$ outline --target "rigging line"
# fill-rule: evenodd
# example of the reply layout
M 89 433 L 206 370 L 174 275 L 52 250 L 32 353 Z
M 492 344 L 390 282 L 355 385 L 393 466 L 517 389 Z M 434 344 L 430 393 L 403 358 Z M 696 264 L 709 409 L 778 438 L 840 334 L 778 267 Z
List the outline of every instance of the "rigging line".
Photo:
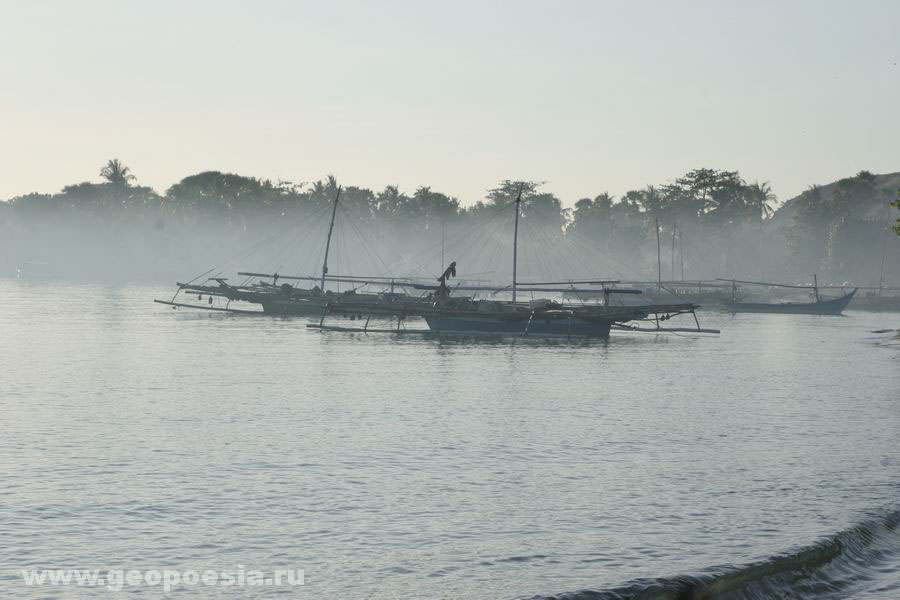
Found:
M 341 249 L 336 261 L 337 273 L 353 273 L 351 254 L 348 239 L 349 238 L 348 229 L 352 228 L 353 224 L 346 218 L 342 218 L 339 223 L 337 229 L 338 234 L 336 242 L 337 247 Z M 349 215 L 346 210 L 342 210 L 340 214 L 347 218 Z M 338 204 L 339 211 L 342 207 Z
M 373 245 L 366 234 L 366 230 L 371 227 L 372 223 L 371 219 L 365 219 L 356 212 L 357 206 L 349 205 L 345 203 L 338 206 L 343 217 L 341 221 L 342 225 L 345 223 L 355 234 L 356 239 L 364 251 L 368 245 L 368 251 L 375 253 L 376 257 L 382 262 Z M 358 219 L 362 224 L 362 229 L 353 221 Z M 349 235 L 345 230 L 345 236 Z
M 273 253 L 265 258 L 260 260 L 258 264 L 265 265 L 261 270 L 277 274 L 283 272 L 287 264 L 299 254 L 303 254 L 301 248 L 306 249 L 309 243 L 309 239 L 299 234 L 296 239 L 291 241 L 286 247 L 279 251 Z
M 288 233 L 289 231 L 302 222 L 302 218 L 306 215 L 299 215 L 302 217 L 290 222 L 280 230 L 264 238 L 246 250 L 229 259 L 209 271 L 219 271 L 215 274 L 221 274 L 227 266 L 244 259 L 270 245 Z
M 626 273 L 630 273 L 630 277 L 642 277 L 643 273 L 633 265 L 622 260 L 614 253 L 609 253 L 603 250 L 595 240 L 590 240 L 585 233 L 576 230 L 572 238 L 573 243 L 577 246 L 588 248 L 594 255 L 603 257 L 611 262 L 607 262 L 611 269 L 617 273 L 620 277 L 626 277 Z M 614 264 L 619 265 L 619 268 L 612 266 Z M 620 270 L 624 268 L 624 272 Z
M 554 273 L 564 272 L 568 272 L 569 277 L 574 277 L 577 272 L 566 252 L 567 247 L 562 232 L 553 227 L 539 227 L 536 234 L 548 250 L 548 252 L 541 252 L 538 254 L 539 260 L 543 267 L 546 271 L 548 276 L 553 277 Z
M 464 248 L 460 254 L 460 259 L 466 259 L 471 251 L 475 256 L 482 255 L 491 242 L 499 242 L 504 238 L 500 233 L 501 228 L 505 229 L 509 219 L 502 218 L 493 219 L 482 230 L 478 239 L 474 240 Z
M 470 236 L 480 235 L 490 231 L 490 235 L 495 235 L 499 223 L 507 224 L 511 216 L 506 211 L 515 204 L 515 200 L 506 203 L 496 205 L 486 210 L 488 215 L 480 217 L 480 220 L 472 227 L 468 228 L 460 238 L 451 242 L 452 248 L 460 244 Z M 471 244 L 467 242 L 467 248 Z
M 343 249 L 343 261 L 346 266 L 346 270 L 342 272 L 353 273 L 352 264 L 352 255 L 349 244 L 348 239 L 350 237 L 345 230 L 346 226 L 342 223 L 342 227 L 340 229 L 340 242 Z M 338 261 L 339 269 L 341 263 Z
M 510 261 L 518 251 L 514 250 L 516 242 L 515 227 L 516 214 L 507 212 L 502 219 L 496 221 L 491 234 L 492 238 L 495 242 L 494 251 L 491 256 L 488 268 L 498 276 L 504 280 L 496 283 L 508 283 L 507 287 L 511 290 L 512 269 L 510 265 Z M 521 215 L 518 216 L 521 224 Z
M 209 270 L 212 271 L 217 271 L 216 275 L 221 274 L 227 266 L 252 254 L 277 240 L 284 232 L 276 232 L 254 244 L 248 249 L 221 263 Z
M 357 219 L 361 221 L 364 227 L 360 234 L 361 239 L 366 241 L 372 249 L 372 251 L 376 253 L 377 257 L 387 271 L 391 272 L 386 263 L 377 252 L 378 245 L 375 242 L 374 238 L 366 233 L 372 222 L 364 219 L 357 214 L 351 213 Z M 383 247 L 387 249 L 391 252 L 398 258 L 401 265 L 409 261 L 407 254 L 389 242 L 390 236 L 384 235 L 378 239 Z M 383 223 L 379 228 L 384 230 Z M 396 223 L 392 225 L 396 226 Z
M 558 271 L 567 271 L 570 277 L 573 277 L 577 272 L 565 251 L 564 243 L 557 243 L 560 241 L 564 242 L 564 240 L 558 240 L 557 235 L 561 236 L 561 232 L 556 232 L 552 229 L 546 226 L 541 226 L 536 223 L 532 225 L 534 230 L 533 237 L 546 248 L 551 249 L 552 254 L 540 252 L 538 255 L 542 262 L 543 268 L 547 270 L 547 275 L 552 277 L 554 270 Z M 590 269 L 585 269 L 592 276 Z
M 501 254 L 505 254 L 510 240 L 508 235 L 509 225 L 509 219 L 503 219 L 497 221 L 488 233 L 488 237 L 485 241 L 493 241 L 492 251 L 487 259 L 486 267 L 492 274 L 496 274 L 498 270 L 498 262 Z
M 582 262 L 582 265 L 587 267 L 589 273 L 594 273 L 594 269 L 590 264 L 584 265 L 582 254 L 589 256 L 602 267 L 604 271 L 612 273 L 621 278 L 624 274 L 611 262 L 611 258 L 596 247 L 596 244 L 589 244 L 585 241 L 579 240 L 573 237 L 565 236 L 569 243 L 565 244 L 565 250 L 571 252 L 576 259 Z M 587 252 L 581 253 L 575 248 L 581 242 Z
M 379 263 L 388 275 L 392 274 L 390 269 L 378 253 L 373 243 L 369 241 L 360 229 L 358 225 L 351 220 L 348 219 L 347 221 L 352 229 L 355 231 L 359 240 L 363 250 L 365 251 Z
M 591 256 L 601 264 L 605 270 L 608 270 L 622 279 L 624 276 L 621 267 L 626 266 L 628 271 L 632 271 L 631 267 L 626 265 L 617 259 L 603 251 L 598 245 L 599 240 L 591 239 L 583 232 L 576 230 L 566 235 L 567 247 L 575 255 L 584 254 Z
M 239 260 L 243 260 L 255 253 L 272 244 L 286 234 L 293 226 L 293 224 L 283 231 L 275 233 L 255 244 L 245 251 L 218 265 L 213 270 L 217 271 L 214 275 L 221 275 L 225 270 L 225 268 L 235 263 Z
M 493 242 L 495 246 L 488 263 L 488 270 L 496 270 L 494 266 L 494 261 L 501 250 L 505 248 L 508 241 L 509 222 L 512 217 L 511 215 L 501 213 L 491 220 L 489 226 L 485 227 L 481 232 L 481 244 L 476 252 L 475 247 L 476 241 L 466 247 L 465 251 L 462 254 L 462 258 L 467 257 L 470 251 L 475 251 L 475 256 L 483 255 L 488 245 Z
M 282 251 L 271 258 L 269 264 L 273 265 L 275 274 L 283 268 L 289 259 L 295 252 L 301 244 L 305 244 L 309 240 L 303 234 L 318 228 L 319 224 L 326 212 L 322 212 L 315 221 L 311 220 L 306 223 L 306 227 L 303 231 L 299 231 L 293 240 Z
M 483 241 L 482 248 L 489 240 L 497 237 L 497 230 L 502 223 L 505 228 L 508 219 L 508 215 L 506 211 L 513 203 L 508 203 L 505 205 L 496 207 L 474 226 L 469 228 L 457 240 L 451 240 L 448 252 L 451 256 L 460 251 L 462 257 L 468 256 L 468 254 L 478 242 L 480 237 Z M 465 243 L 461 251 L 457 249 Z M 435 258 L 437 254 L 435 251 Z
M 358 230 L 361 239 L 370 243 L 374 252 L 376 246 L 374 237 L 370 237 L 367 232 L 376 222 L 372 218 L 366 219 L 354 211 L 357 210 L 352 206 L 348 207 L 342 206 L 346 214 L 360 221 L 363 230 Z M 384 247 L 395 254 L 398 257 L 403 258 L 404 254 L 390 243 L 387 236 L 383 236 L 378 238 Z M 379 260 L 385 264 L 379 255 Z
M 272 265 L 275 273 L 282 271 L 289 262 L 293 262 L 301 256 L 309 256 L 311 248 L 310 245 L 314 244 L 317 249 L 324 240 L 324 236 L 312 233 L 320 231 L 323 226 L 323 220 L 325 216 L 325 211 L 315 221 L 311 220 L 303 234 L 298 234 L 295 239 L 280 252 L 272 256 L 269 260 L 268 264 Z
M 575 230 L 570 238 L 571 243 L 576 246 L 575 251 L 580 247 L 596 256 L 602 258 L 606 268 L 608 268 L 621 278 L 627 278 L 636 276 L 640 278 L 640 272 L 636 270 L 630 265 L 612 255 L 605 252 L 597 245 L 596 241 L 588 239 L 587 234 Z M 626 271 L 624 272 L 614 266 L 616 263 Z M 624 273 L 631 273 L 632 275 L 628 276 Z
M 465 227 L 463 233 L 456 239 L 450 238 L 448 248 L 446 237 L 444 244 L 447 249 L 447 253 L 452 255 L 455 248 L 463 243 L 467 238 L 480 233 L 503 215 L 505 210 L 512 206 L 514 201 L 497 204 L 484 208 L 485 215 L 478 215 L 478 219 L 473 226 Z M 412 272 L 416 274 L 423 270 L 427 264 L 436 259 L 441 247 L 441 242 L 438 242 L 425 251 L 434 250 L 431 255 Z M 474 215 L 466 215 L 463 219 L 463 227 L 473 220 Z
M 537 261 L 534 245 L 536 240 L 533 224 L 525 223 L 530 219 L 520 216 L 518 247 L 516 252 L 518 263 L 516 268 L 517 272 L 517 285 L 522 286 L 521 279 L 529 274 L 533 276 L 536 272 L 540 273 L 540 267 Z
M 564 243 L 558 243 L 557 235 L 561 235 L 542 227 L 538 227 L 535 223 L 535 235 L 541 242 L 544 247 L 550 249 L 547 253 L 538 251 L 537 255 L 541 270 L 549 277 L 553 277 L 555 272 L 564 271 L 568 271 L 569 277 L 574 277 L 576 272 L 564 251 Z M 562 264 L 564 268 L 560 269 L 559 264 Z
M 485 248 L 489 242 L 493 240 L 494 223 L 491 221 L 490 226 L 482 227 L 478 237 L 472 239 L 470 243 L 458 251 L 454 249 L 450 254 L 450 260 L 459 262 L 463 271 L 467 271 L 470 266 L 483 265 Z M 436 256 L 433 260 L 437 260 Z
M 552 260 L 558 264 L 562 264 L 568 272 L 569 276 L 575 278 L 580 273 L 586 273 L 588 277 L 597 277 L 598 273 L 598 268 L 580 254 L 575 252 L 571 252 L 571 246 L 565 243 L 566 241 L 564 237 L 557 243 L 550 234 L 545 234 L 557 250 L 553 255 L 546 258 L 548 263 Z M 607 267 L 604 264 L 602 269 L 608 273 Z
M 526 253 L 535 256 L 534 262 L 543 277 L 552 279 L 554 272 L 566 270 L 572 275 L 575 271 L 565 256 L 560 254 L 559 249 L 560 244 L 555 243 L 554 237 L 545 225 L 526 219 L 521 220 L 526 223 Z M 548 249 L 547 253 L 535 248 L 535 245 Z M 551 259 L 558 264 L 552 264 Z M 553 252 L 552 258 L 549 252 Z M 563 269 L 557 268 L 562 265 Z
M 572 252 L 572 257 L 589 276 L 597 276 L 597 271 L 596 266 L 591 264 L 586 257 L 576 252 Z M 612 266 L 605 260 L 601 257 L 595 255 L 591 258 L 605 271 L 604 275 L 611 272 L 613 274 L 620 277 L 621 275 L 619 271 Z M 564 259 L 566 256 L 564 253 L 563 255 Z

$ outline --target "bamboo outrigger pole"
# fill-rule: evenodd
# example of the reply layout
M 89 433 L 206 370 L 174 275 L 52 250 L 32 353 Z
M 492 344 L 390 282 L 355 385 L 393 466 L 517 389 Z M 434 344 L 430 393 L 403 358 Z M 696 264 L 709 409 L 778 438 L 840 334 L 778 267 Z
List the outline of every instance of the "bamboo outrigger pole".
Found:
M 331 239 L 334 225 L 337 206 L 341 191 L 341 187 L 339 186 L 334 200 L 333 209 L 329 228 L 327 238 L 322 271 L 320 288 L 323 294 L 325 286 L 326 276 L 328 272 L 328 267 L 327 265 Z

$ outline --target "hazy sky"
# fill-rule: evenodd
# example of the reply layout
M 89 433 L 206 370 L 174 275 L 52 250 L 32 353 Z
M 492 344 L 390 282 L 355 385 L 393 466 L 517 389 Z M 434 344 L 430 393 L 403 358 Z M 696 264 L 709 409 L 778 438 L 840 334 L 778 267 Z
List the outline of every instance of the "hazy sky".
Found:
M 877 172 L 900 172 L 900 1 L 520 2 L 325 2 L 132 1 L 0 2 L 0 199 L 32 191 L 55 192 L 68 183 L 95 180 L 105 159 L 119 157 L 144 183 L 162 191 L 184 176 L 209 169 L 298 182 L 335 174 L 341 182 L 376 188 L 395 183 L 407 191 L 426 184 L 471 204 L 501 178 L 541 179 L 570 206 L 578 198 L 607 190 L 616 195 L 647 184 L 666 182 L 697 166 L 740 170 L 746 180 L 770 180 L 781 199 L 864 168 Z

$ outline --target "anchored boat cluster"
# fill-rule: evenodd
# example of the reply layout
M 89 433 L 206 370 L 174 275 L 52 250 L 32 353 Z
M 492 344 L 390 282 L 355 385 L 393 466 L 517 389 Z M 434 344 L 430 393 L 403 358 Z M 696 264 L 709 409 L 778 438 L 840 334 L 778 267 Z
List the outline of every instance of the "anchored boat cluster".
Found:
M 457 279 L 457 262 L 451 262 L 436 279 L 405 277 L 367 277 L 329 274 L 328 259 L 340 195 L 339 187 L 333 204 L 321 271 L 319 276 L 283 275 L 276 273 L 238 272 L 246 278 L 242 284 L 231 284 L 226 278 L 214 276 L 197 283 L 205 274 L 179 286 L 171 300 L 155 300 L 165 305 L 247 314 L 298 315 L 318 318 L 307 327 L 337 331 L 416 333 L 517 336 L 608 337 L 612 331 L 720 333 L 715 329 L 701 328 L 696 312 L 700 306 L 693 299 L 714 300 L 732 312 L 774 312 L 820 314 L 840 314 L 853 297 L 855 289 L 833 300 L 820 297 L 817 281 L 813 286 L 813 302 L 761 303 L 742 302 L 737 296 L 738 284 L 778 285 L 759 282 L 733 281 L 697 282 L 696 290 L 690 282 L 655 282 L 655 291 L 645 295 L 646 283 L 605 280 L 522 282 L 517 277 L 521 189 L 512 205 L 515 211 L 511 284 L 500 286 Z M 694 317 L 692 327 L 664 326 L 669 319 L 682 315 Z M 342 293 L 327 289 L 329 284 L 351 283 L 354 287 Z M 535 292 L 558 294 L 560 300 L 533 297 Z M 254 305 L 257 309 L 232 308 L 232 302 Z M 189 299 L 195 294 L 199 302 L 177 301 L 180 294 Z M 527 292 L 533 299 L 523 302 L 518 299 L 521 292 Z M 225 306 L 214 305 L 213 299 L 225 300 Z M 498 295 L 509 293 L 512 299 L 496 299 Z M 340 323 L 332 323 L 328 317 L 343 318 Z M 668 290 L 673 301 L 662 295 L 663 290 Z M 297 282 L 308 282 L 313 287 L 301 287 Z M 630 295 L 632 302 L 617 301 Z
M 231 285 L 226 278 L 212 277 L 201 283 L 178 283 L 178 290 L 171 300 L 155 300 L 173 307 L 199 308 L 239 313 L 319 316 L 319 321 L 309 327 L 327 330 L 372 332 L 381 331 L 450 334 L 524 336 L 608 337 L 613 328 L 640 331 L 687 331 L 719 333 L 715 330 L 701 328 L 695 312 L 698 306 L 690 302 L 617 305 L 611 302 L 611 296 L 619 294 L 639 295 L 642 290 L 616 287 L 617 281 L 605 280 L 521 283 L 517 280 L 518 228 L 521 199 L 521 189 L 514 203 L 515 217 L 512 283 L 507 286 L 472 285 L 460 280 L 451 288 L 450 281 L 457 276 L 456 262 L 452 262 L 434 281 L 410 278 L 380 278 L 328 275 L 328 257 L 340 193 L 339 189 L 334 201 L 320 277 L 286 276 L 273 273 L 238 272 L 250 280 L 240 285 Z M 598 292 L 598 288 L 578 287 L 583 285 L 600 286 L 601 302 L 571 302 L 540 299 L 520 302 L 518 292 L 545 292 L 573 294 Z M 696 328 L 663 328 L 662 323 L 682 314 L 692 314 Z M 351 321 L 364 320 L 363 326 L 326 325 L 328 316 L 346 317 Z M 358 287 L 339 294 L 326 289 L 328 283 L 350 282 Z M 477 293 L 496 293 L 511 291 L 511 300 L 479 299 Z M 259 310 L 231 309 L 232 301 L 258 305 Z M 189 296 L 195 294 L 201 303 L 177 302 L 177 296 L 182 293 Z M 390 328 L 369 328 L 373 319 L 390 321 Z M 303 289 L 287 281 L 315 281 L 317 285 Z M 413 320 L 423 321 L 427 327 L 411 328 L 404 326 Z M 213 298 L 226 299 L 225 307 L 213 306 Z M 370 287 L 382 287 L 380 292 L 359 291 Z M 652 327 L 642 327 L 640 323 L 652 323 Z M 205 296 L 208 305 L 201 304 Z

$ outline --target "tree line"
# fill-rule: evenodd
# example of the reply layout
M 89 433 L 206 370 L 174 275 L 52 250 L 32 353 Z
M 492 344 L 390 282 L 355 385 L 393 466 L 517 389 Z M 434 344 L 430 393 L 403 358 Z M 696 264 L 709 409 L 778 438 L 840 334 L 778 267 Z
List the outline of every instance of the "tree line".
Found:
M 831 193 L 824 194 L 819 186 L 812 186 L 793 203 L 792 216 L 775 231 L 771 226 L 779 205 L 769 182 L 746 182 L 738 172 L 699 167 L 668 183 L 629 191 L 617 198 L 605 192 L 579 199 L 568 209 L 556 195 L 543 190 L 541 182 L 503 180 L 474 204 L 464 205 L 457 198 L 422 185 L 409 193 L 392 184 L 379 191 L 351 185 L 340 187 L 341 204 L 377 232 L 406 236 L 426 236 L 440 229 L 473 227 L 522 193 L 522 218 L 554 239 L 585 239 L 618 260 L 645 265 L 655 253 L 656 233 L 673 246 L 667 267 L 672 275 L 681 275 L 676 268 L 676 245 L 682 268 L 687 254 L 690 271 L 697 277 L 757 275 L 763 262 L 782 259 L 799 274 L 817 271 L 846 276 L 855 269 L 869 269 L 874 260 L 872 242 L 884 228 L 883 211 L 893 199 L 876 185 L 876 176 L 866 171 L 838 181 Z M 161 193 L 140 184 L 124 162 L 113 158 L 98 171 L 102 181 L 71 184 L 54 194 L 30 193 L 0 203 L 0 228 L 22 230 L 51 223 L 107 236 L 116 232 L 149 236 L 183 235 L 200 226 L 220 230 L 231 239 L 257 234 L 281 220 L 301 217 L 331 206 L 340 186 L 334 175 L 309 183 L 293 183 L 212 171 L 187 176 Z M 701 270 L 700 255 L 705 255 L 706 266 Z

